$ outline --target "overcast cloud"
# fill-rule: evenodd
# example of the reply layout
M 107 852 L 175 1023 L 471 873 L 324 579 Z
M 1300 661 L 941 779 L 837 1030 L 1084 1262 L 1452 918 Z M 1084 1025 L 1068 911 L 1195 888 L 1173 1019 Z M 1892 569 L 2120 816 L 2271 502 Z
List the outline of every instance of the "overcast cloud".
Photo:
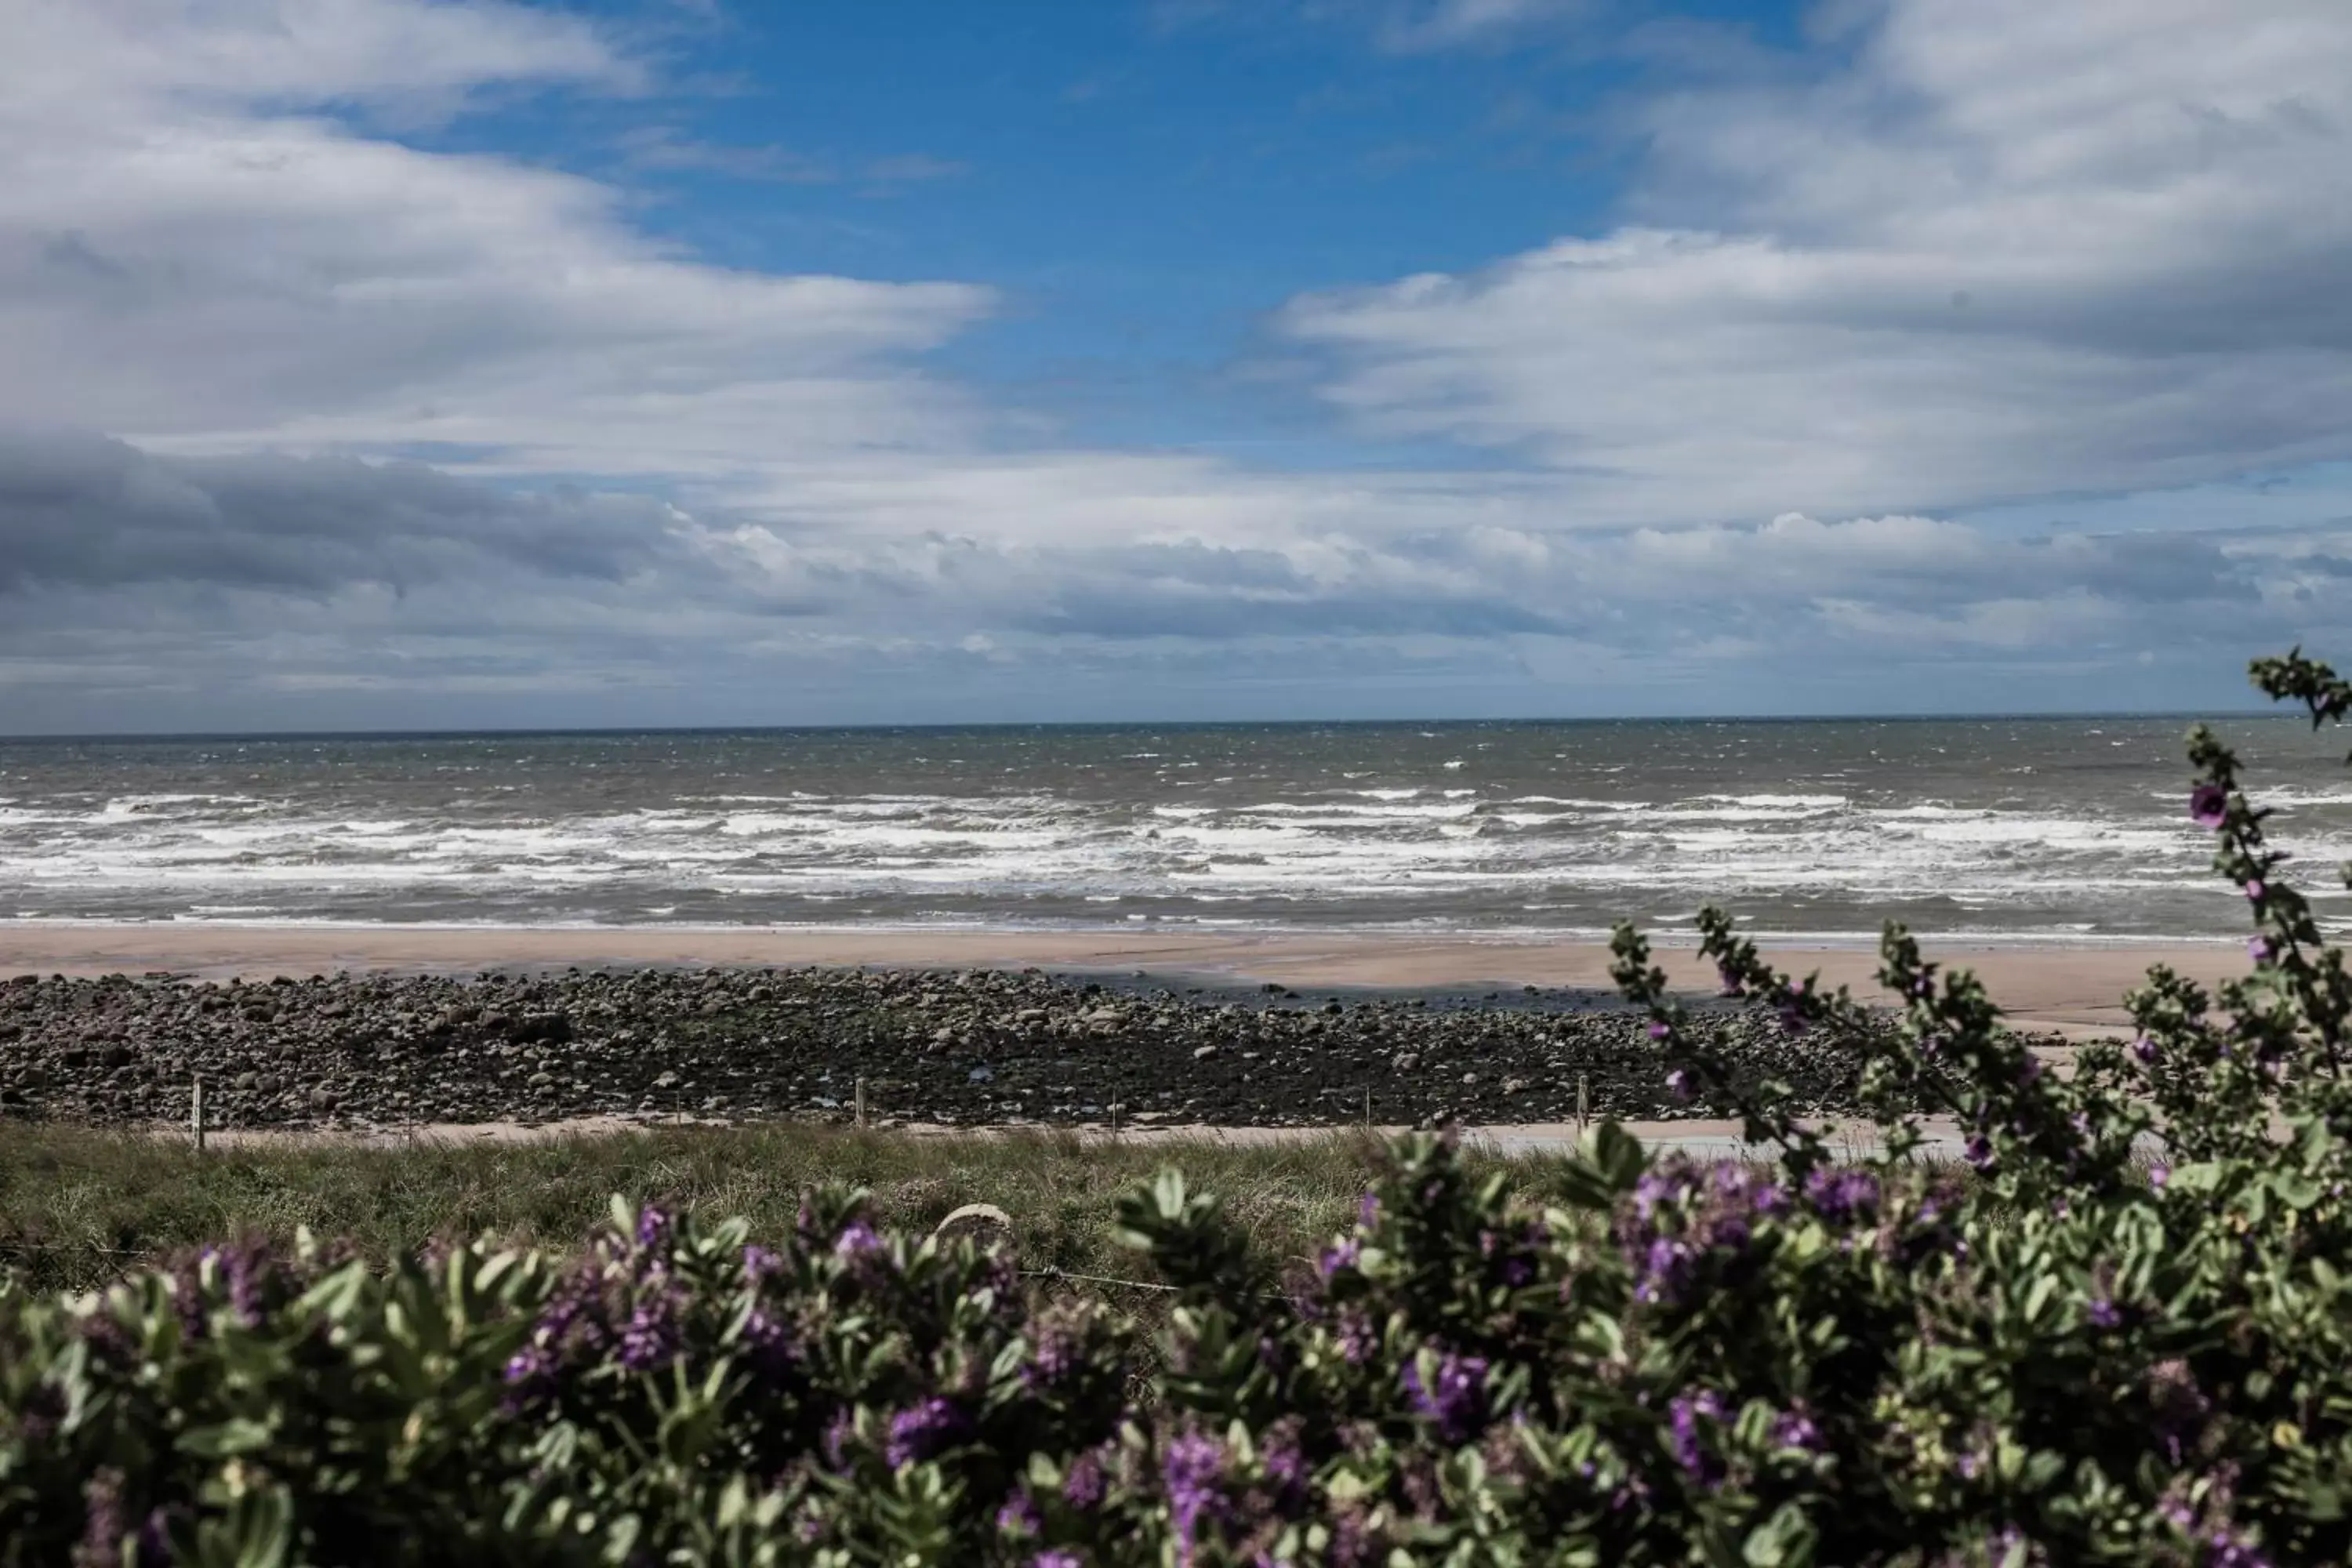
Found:
M 1898 0 L 1856 8 L 1810 68 L 1648 94 L 1622 110 L 1645 150 L 1624 225 L 1454 275 L 1308 294 L 1275 315 L 1261 348 L 1362 437 L 1458 444 L 1480 460 L 1366 470 L 1266 472 L 1202 456 L 1083 449 L 936 368 L 931 354 L 1009 307 L 988 287 L 727 270 L 647 237 L 615 186 L 501 157 L 418 152 L 403 129 L 463 118 L 486 94 L 557 89 L 629 101 L 659 74 L 612 30 L 532 6 L 396 0 L 90 0 L 10 8 L 0 27 L 0 729 L 1066 716 L 1771 709 L 2145 704 L 2231 689 L 2230 661 L 2294 636 L 2342 639 L 2352 523 L 2033 533 L 1974 515 L 2004 500 L 2148 492 L 2352 455 L 2352 12 L 2336 0 Z M 1389 47 L 1501 47 L 1583 8 L 1517 0 L 1367 9 Z

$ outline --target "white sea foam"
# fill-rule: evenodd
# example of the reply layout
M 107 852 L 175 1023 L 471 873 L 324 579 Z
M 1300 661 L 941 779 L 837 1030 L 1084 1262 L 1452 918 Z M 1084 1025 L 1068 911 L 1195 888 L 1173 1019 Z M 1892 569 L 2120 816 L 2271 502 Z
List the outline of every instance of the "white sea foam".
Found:
M 1738 760 L 1787 735 L 1717 725 L 1659 763 L 1595 758 L 1583 739 L 1557 764 L 1514 763 L 1478 740 L 1484 790 L 1432 783 L 1335 787 L 1335 780 L 1409 777 L 1433 762 L 1350 769 L 1288 754 L 1307 742 L 1280 734 L 1261 752 L 1223 750 L 1158 768 L 1160 798 L 1104 798 L 1098 761 L 1063 773 L 1013 749 L 955 763 L 929 744 L 916 762 L 847 786 L 775 757 L 672 792 L 659 773 L 566 793 L 566 774 L 497 779 L 514 761 L 438 761 L 377 794 L 343 788 L 329 764 L 280 787 L 238 765 L 235 787 L 55 786 L 15 759 L 0 814 L 0 907 L 54 918 L 300 919 L 469 915 L 485 907 L 510 921 L 797 919 L 824 909 L 860 918 L 984 919 L 1142 905 L 1150 920 L 1276 921 L 1456 924 L 1548 915 L 1562 929 L 1605 929 L 1607 917 L 1663 900 L 1681 911 L 1710 897 L 1763 910 L 1834 909 L 1864 928 L 1881 905 L 2051 932 L 2097 933 L 2137 920 L 2186 931 L 2242 919 L 2242 901 L 2207 874 L 2211 840 L 2186 820 L 2181 791 L 2128 768 L 2118 783 L 2063 784 L 2059 763 L 1988 758 L 1972 777 L 1938 761 L 1932 787 L 1906 786 L 1885 762 L 1800 769 Z M 2315 779 L 2294 779 L 2254 798 L 2310 810 L 2274 825 L 2297 869 L 2352 856 L 2352 831 L 2321 812 L 2352 803 L 2352 790 Z M 601 775 L 622 778 L 625 757 L 584 758 Z M 2314 876 L 2314 896 L 2339 904 L 2345 896 Z M 1591 798 L 1578 784 L 1622 790 L 1621 798 Z

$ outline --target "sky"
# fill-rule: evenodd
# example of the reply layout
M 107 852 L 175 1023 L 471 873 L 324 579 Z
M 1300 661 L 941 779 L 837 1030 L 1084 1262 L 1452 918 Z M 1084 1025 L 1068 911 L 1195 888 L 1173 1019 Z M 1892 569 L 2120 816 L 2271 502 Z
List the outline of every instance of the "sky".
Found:
M 2224 710 L 2247 706 L 2244 660 L 2293 645 L 2352 657 L 2352 6 L 2334 0 L 13 0 L 0 5 L 0 733 L 1029 721 Z

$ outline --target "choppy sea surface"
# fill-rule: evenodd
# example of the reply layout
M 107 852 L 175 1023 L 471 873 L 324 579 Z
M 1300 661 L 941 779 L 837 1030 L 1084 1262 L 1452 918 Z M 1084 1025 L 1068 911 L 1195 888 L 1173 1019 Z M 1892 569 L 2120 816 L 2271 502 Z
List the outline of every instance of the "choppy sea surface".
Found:
M 2061 940 L 2227 936 L 2246 931 L 2243 900 L 2209 872 L 2210 840 L 2186 818 L 2185 720 L 2138 718 L 1075 727 L 0 742 L 0 919 L 496 924 L 1095 925 L 1594 932 L 1622 915 L 1669 921 L 1716 900 L 1769 931 L 1865 936 L 1893 917 L 1927 932 Z M 2221 722 L 2329 924 L 2352 914 L 2333 867 L 2352 855 L 2352 784 L 2338 746 L 2290 720 L 2261 716 Z

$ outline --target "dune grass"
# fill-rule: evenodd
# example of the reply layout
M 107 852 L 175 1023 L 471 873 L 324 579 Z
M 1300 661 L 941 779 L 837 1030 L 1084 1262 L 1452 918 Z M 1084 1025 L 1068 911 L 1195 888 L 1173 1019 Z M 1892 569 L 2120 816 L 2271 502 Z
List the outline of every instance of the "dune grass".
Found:
M 1108 1143 L 1047 1132 L 1001 1136 L 917 1136 L 785 1123 L 722 1128 L 677 1128 L 524 1143 L 367 1147 L 313 1140 L 196 1152 L 182 1141 L 110 1131 L 38 1125 L 0 1129 L 0 1265 L 36 1288 L 85 1289 L 181 1247 L 255 1232 L 289 1238 L 298 1226 L 349 1239 L 371 1258 L 414 1252 L 436 1238 L 490 1235 L 509 1242 L 570 1245 L 604 1216 L 612 1194 L 751 1221 L 755 1237 L 789 1229 L 806 1188 L 834 1179 L 871 1188 L 879 1219 L 900 1228 L 927 1229 L 961 1204 L 991 1202 L 1009 1214 L 1024 1266 L 1114 1277 L 1134 1273 L 1134 1262 L 1109 1234 L 1117 1199 L 1135 1183 L 1171 1164 L 1221 1198 L 1270 1262 L 1307 1258 L 1348 1224 L 1381 1157 L 1381 1145 L 1359 1132 L 1249 1147 L 1202 1141 Z M 1472 1155 L 1476 1168 L 1507 1167 L 1530 1196 L 1540 1196 L 1559 1165 L 1557 1157 Z

